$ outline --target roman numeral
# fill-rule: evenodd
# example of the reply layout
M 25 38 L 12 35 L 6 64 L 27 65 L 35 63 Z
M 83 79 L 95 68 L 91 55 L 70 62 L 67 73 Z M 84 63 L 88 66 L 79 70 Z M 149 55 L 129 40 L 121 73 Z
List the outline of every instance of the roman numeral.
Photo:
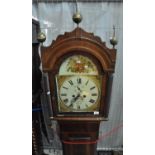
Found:
M 91 86 L 90 90 L 93 90 L 95 87 L 96 86 L 92 87 Z
M 97 94 L 95 92 L 94 94 L 90 94 L 93 96 L 97 96 Z
M 64 89 L 69 89 L 67 87 L 63 86 Z
M 96 101 L 92 99 L 89 100 L 90 103 L 94 103 Z
M 71 84 L 69 85 L 73 85 L 73 81 L 71 80 L 67 82 L 69 82 Z
M 67 96 L 67 94 L 61 94 L 61 96 Z
M 86 80 L 88 81 L 84 84 L 87 85 L 89 81 L 90 80 Z
M 82 82 L 81 78 L 78 78 L 77 81 L 78 84 L 81 84 Z

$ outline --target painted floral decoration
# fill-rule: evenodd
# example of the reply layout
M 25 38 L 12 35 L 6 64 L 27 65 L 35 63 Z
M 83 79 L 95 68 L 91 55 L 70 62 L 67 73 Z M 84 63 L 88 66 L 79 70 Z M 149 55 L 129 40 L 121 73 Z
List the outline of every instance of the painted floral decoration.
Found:
M 79 56 L 75 57 L 71 57 L 68 62 L 67 66 L 67 70 L 68 72 L 79 73 L 85 73 L 94 72 L 96 71 L 96 67 L 94 65 L 88 58 L 82 56 Z

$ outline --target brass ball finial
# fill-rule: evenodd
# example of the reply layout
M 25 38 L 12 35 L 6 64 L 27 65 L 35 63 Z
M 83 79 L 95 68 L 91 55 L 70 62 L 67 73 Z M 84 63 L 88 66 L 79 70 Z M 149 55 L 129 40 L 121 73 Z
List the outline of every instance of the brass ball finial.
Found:
M 117 45 L 118 42 L 115 35 L 115 26 L 113 26 L 113 35 L 111 39 L 110 40 L 111 46 L 112 44 L 114 49 L 116 44 Z
M 46 39 L 46 35 L 42 32 L 41 31 L 38 35 L 37 40 L 41 43 L 43 43 Z
M 74 22 L 78 25 L 82 20 L 82 15 L 78 12 L 76 12 L 73 16 L 72 18 Z

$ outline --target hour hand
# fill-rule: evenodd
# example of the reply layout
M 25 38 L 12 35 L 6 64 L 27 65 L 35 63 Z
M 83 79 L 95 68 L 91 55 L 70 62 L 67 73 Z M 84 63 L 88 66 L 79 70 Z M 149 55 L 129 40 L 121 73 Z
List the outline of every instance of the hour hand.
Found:
M 76 103 L 76 101 L 80 96 L 80 94 L 79 94 L 71 100 L 71 104 L 73 104 L 75 101 Z
M 80 94 L 78 94 L 74 99 L 75 102 L 80 96 Z

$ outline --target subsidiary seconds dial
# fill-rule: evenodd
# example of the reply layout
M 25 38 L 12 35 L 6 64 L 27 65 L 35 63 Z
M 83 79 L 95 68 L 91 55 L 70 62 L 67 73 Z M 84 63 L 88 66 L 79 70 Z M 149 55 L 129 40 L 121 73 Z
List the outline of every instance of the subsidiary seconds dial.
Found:
M 88 76 L 72 76 L 67 78 L 66 78 L 63 82 L 60 87 L 59 93 L 59 97 L 61 101 L 61 105 L 62 104 L 67 108 L 74 111 L 84 111 L 88 109 L 90 109 L 96 105 L 99 97 L 99 90 L 98 85 L 95 80 L 91 78 Z

